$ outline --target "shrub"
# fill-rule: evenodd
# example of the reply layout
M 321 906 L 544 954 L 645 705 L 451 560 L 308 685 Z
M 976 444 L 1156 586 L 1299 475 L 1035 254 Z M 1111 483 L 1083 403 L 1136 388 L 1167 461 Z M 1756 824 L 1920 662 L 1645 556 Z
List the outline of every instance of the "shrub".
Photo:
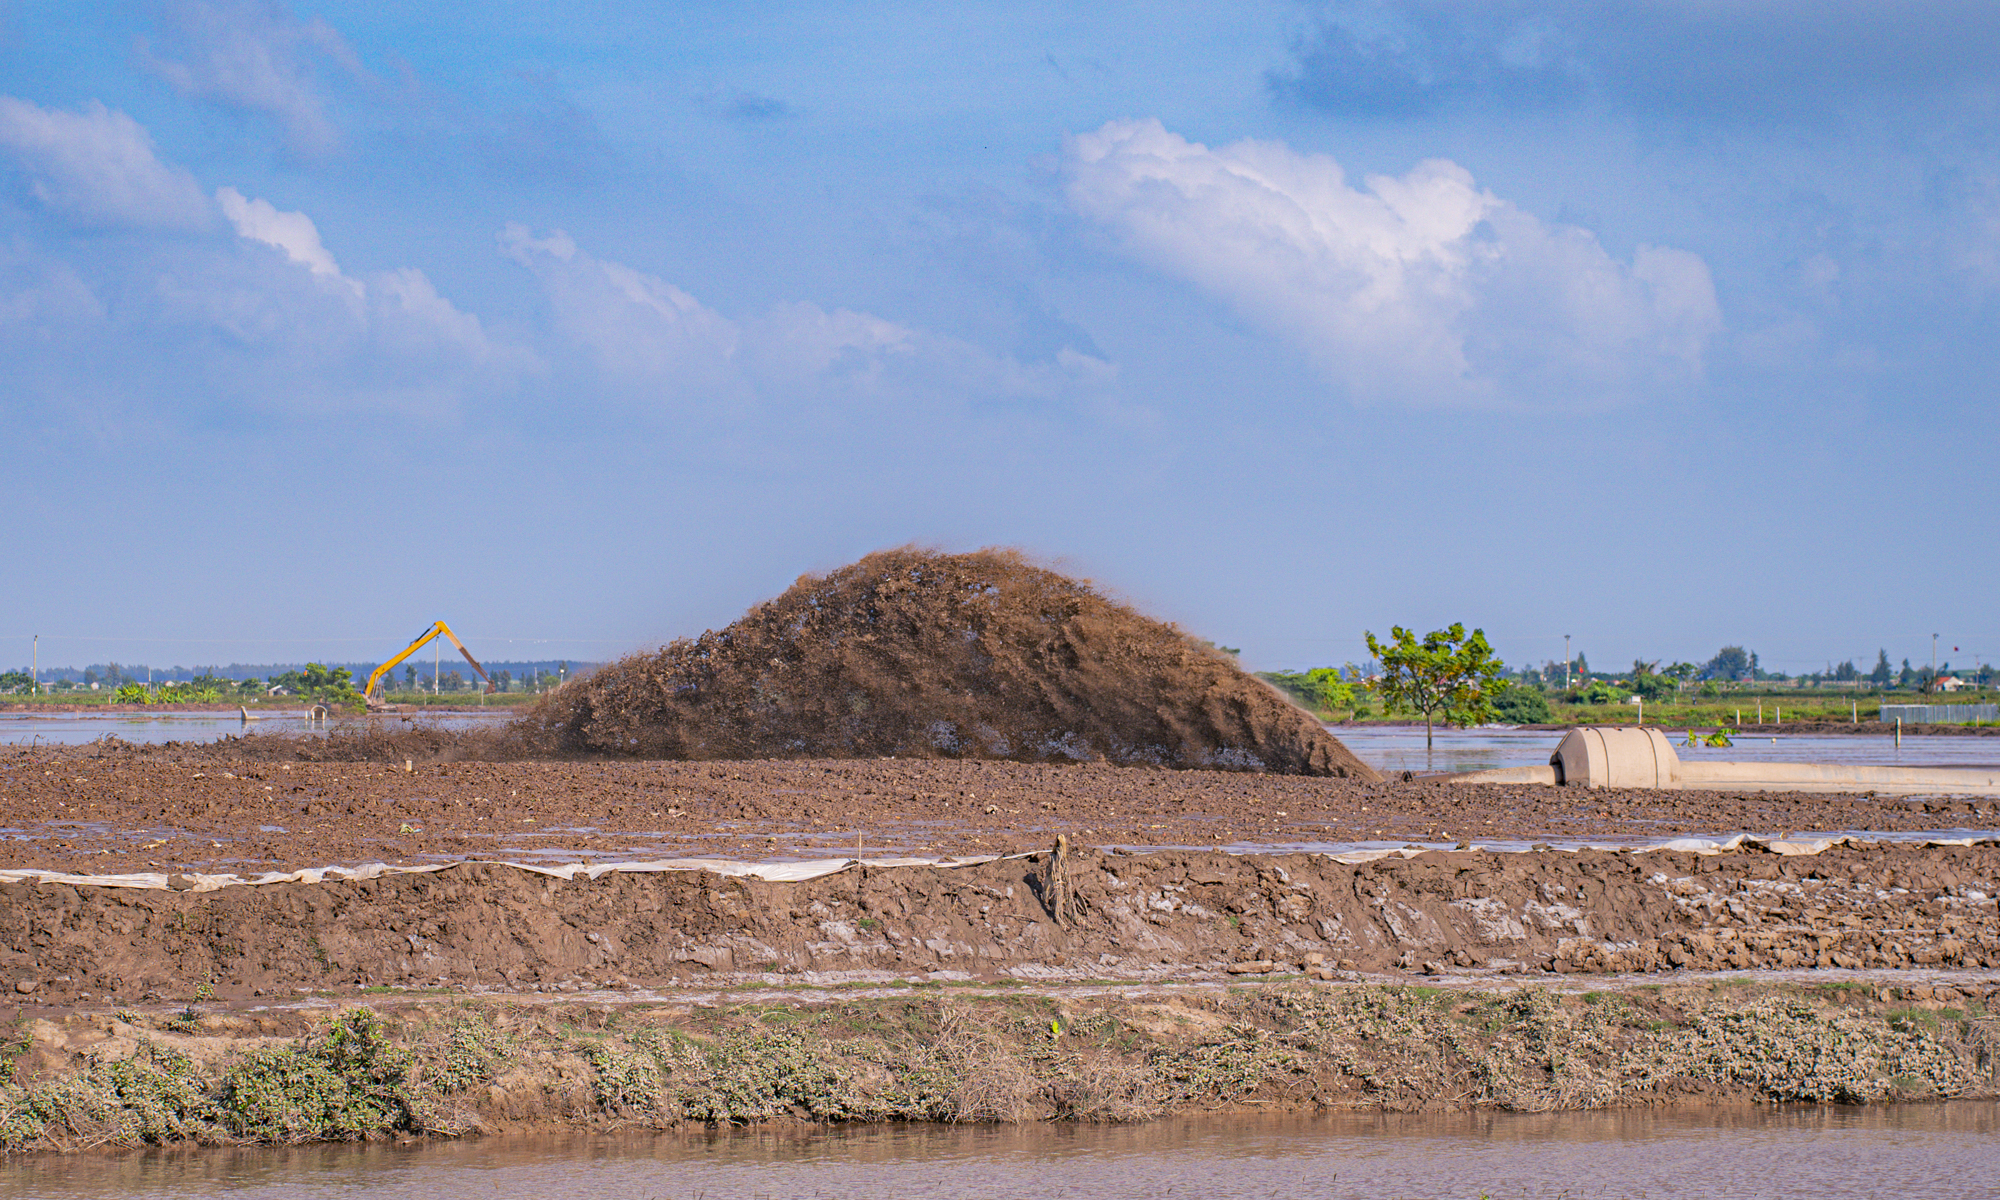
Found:
M 381 1019 L 368 1010 L 354 1010 L 340 1017 L 299 1046 L 261 1050 L 246 1057 L 225 1079 L 221 1100 L 225 1121 L 238 1136 L 282 1144 L 316 1140 L 350 1140 L 383 1130 L 409 1127 L 412 1121 L 405 1085 L 411 1061 L 409 1053 L 392 1045 Z
M 1540 724 L 1552 721 L 1552 711 L 1544 694 L 1538 689 L 1519 686 L 1510 686 L 1496 696 L 1493 702 L 1494 713 L 1501 722 L 1511 724 Z
M 1571 697 L 1573 703 L 1598 705 L 1617 703 L 1621 703 L 1628 697 L 1629 693 L 1605 681 L 1598 680 L 1573 693 Z

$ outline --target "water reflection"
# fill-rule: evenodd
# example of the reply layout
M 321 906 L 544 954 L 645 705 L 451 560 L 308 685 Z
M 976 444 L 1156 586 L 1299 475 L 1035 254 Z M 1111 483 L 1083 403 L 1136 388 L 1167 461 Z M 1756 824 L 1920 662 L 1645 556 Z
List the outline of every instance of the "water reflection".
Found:
M 240 713 L 0 713 L 0 745 L 58 744 L 79 745 L 110 735 L 135 744 L 161 744 L 171 741 L 204 743 L 247 734 L 315 734 L 358 726 L 362 722 L 412 722 L 425 726 L 466 727 L 504 720 L 514 712 L 497 707 L 488 712 L 440 712 L 358 717 L 337 716 L 309 722 L 302 712 L 276 712 L 255 715 L 246 723 Z
M 1683 746 L 1686 727 L 1660 726 L 1684 761 L 1767 761 L 1976 768 L 2000 766 L 2000 737 L 1941 735 L 1904 737 L 1899 749 L 1892 735 L 1759 735 L 1754 725 L 1735 732 L 1732 747 Z M 1559 731 L 1488 728 L 1436 731 L 1434 748 L 1427 754 L 1423 728 L 1338 726 L 1330 730 L 1362 760 L 1381 771 L 1450 772 L 1545 764 L 1562 736 Z
M 478 1197 L 679 1198 L 1076 1197 L 1528 1197 L 1959 1197 L 2000 1195 L 1993 1173 L 2000 1104 L 1969 1102 L 1929 1106 L 1678 1109 L 1546 1114 L 1357 1114 L 1310 1118 L 1236 1117 L 1168 1120 L 1135 1126 L 883 1126 L 471 1141 L 454 1143 L 158 1152 L 24 1160 L 0 1166 L 0 1198 L 193 1198 Z

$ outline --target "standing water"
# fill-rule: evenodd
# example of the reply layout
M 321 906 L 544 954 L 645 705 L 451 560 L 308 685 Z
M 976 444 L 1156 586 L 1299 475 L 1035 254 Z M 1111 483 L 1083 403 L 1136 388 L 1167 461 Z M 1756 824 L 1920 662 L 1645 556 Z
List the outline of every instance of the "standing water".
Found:
M 0 1165 L 0 1200 L 209 1200 L 303 1200 L 563 1197 L 581 1200 L 719 1200 L 756 1197 L 864 1200 L 1215 1197 L 1220 1198 L 1567 1197 L 1573 1200 L 1670 1197 L 1956 1198 L 2000 1196 L 2000 1104 L 1963 1102 L 1928 1106 L 1682 1109 L 1543 1114 L 1465 1113 L 1435 1115 L 1349 1114 L 1310 1118 L 1173 1119 L 1139 1125 L 881 1126 L 608 1137 L 572 1137 L 387 1146 L 320 1146 L 30 1158 Z
M 367 722 L 406 722 L 446 728 L 481 728 L 516 715 L 516 711 L 497 706 L 489 711 L 442 711 L 360 717 L 338 716 L 309 721 L 303 711 L 280 711 L 255 714 L 246 721 L 239 712 L 155 713 L 0 713 L 0 745 L 85 744 L 109 735 L 135 744 L 162 744 L 170 741 L 206 743 L 241 735 L 322 733 Z
M 1753 725 L 1732 731 L 1733 744 L 1729 747 L 1685 746 L 1686 727 L 1659 726 L 1683 761 L 1762 761 L 1922 767 L 1989 768 L 2000 765 L 2000 737 L 1944 735 L 1905 736 L 1899 748 L 1893 735 L 1759 734 Z M 1365 762 L 1381 772 L 1455 772 L 1546 764 L 1562 736 L 1561 731 L 1488 727 L 1436 731 L 1432 748 L 1427 753 L 1422 726 L 1335 726 L 1329 730 Z

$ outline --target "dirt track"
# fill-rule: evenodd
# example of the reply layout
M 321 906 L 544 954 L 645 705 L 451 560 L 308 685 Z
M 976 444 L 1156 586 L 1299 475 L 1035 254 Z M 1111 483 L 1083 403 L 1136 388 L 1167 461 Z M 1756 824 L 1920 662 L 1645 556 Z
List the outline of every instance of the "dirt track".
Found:
M 758 860 L 854 855 L 967 854 L 1041 849 L 1060 831 L 1083 845 L 1133 847 L 1279 846 L 1327 842 L 1679 835 L 1995 827 L 2000 803 L 1811 794 L 1608 791 L 1386 783 L 1240 773 L 978 761 L 518 762 L 300 762 L 273 757 L 313 748 L 310 740 L 251 741 L 207 747 L 106 749 L 94 746 L 15 751 L 0 759 L 0 866 L 100 874 L 139 871 L 239 872 L 365 862 L 416 863 L 478 859 L 562 861 L 722 856 Z

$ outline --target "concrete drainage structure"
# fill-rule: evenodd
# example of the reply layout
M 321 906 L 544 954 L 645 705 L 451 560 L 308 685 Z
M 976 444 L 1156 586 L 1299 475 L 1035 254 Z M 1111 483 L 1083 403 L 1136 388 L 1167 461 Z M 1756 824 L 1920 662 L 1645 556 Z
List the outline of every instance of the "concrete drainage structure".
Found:
M 2000 770 L 1797 763 L 1682 761 L 1666 736 L 1660 730 L 1625 727 L 1577 727 L 1566 732 L 1546 765 L 1459 773 L 1444 778 L 1453 783 L 1520 783 L 1592 787 L 1780 791 L 1801 791 L 2000 795 Z

